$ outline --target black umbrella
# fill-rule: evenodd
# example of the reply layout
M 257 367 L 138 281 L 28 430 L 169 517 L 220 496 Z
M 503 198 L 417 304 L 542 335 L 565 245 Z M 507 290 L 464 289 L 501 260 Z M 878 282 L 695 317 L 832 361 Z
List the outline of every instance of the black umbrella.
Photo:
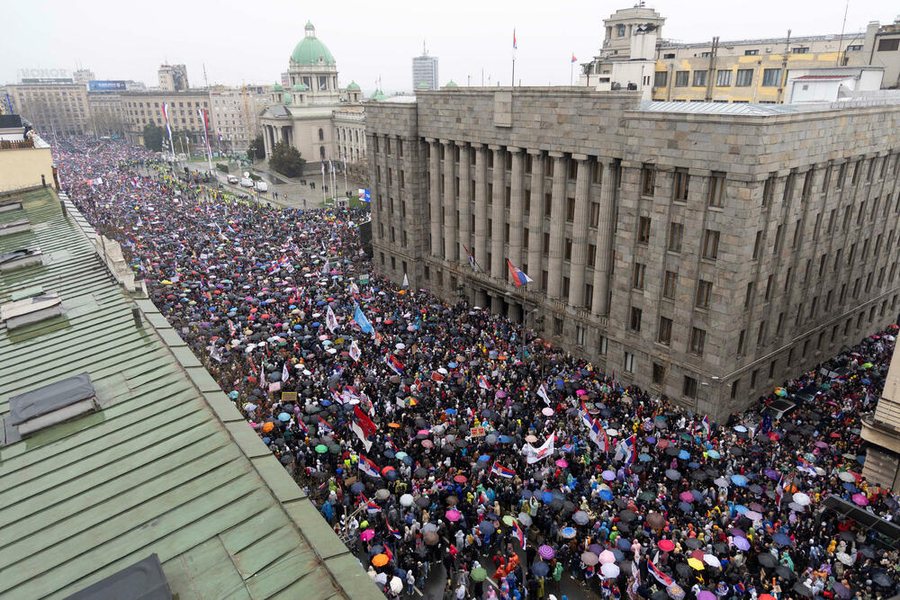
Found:
M 791 581 L 796 578 L 796 574 L 792 571 L 785 565 L 780 565 L 775 568 L 775 572 L 778 577 L 785 581 Z
M 415 504 L 418 506 L 422 508 L 428 507 L 430 504 L 430 499 L 426 496 L 421 496 L 417 498 L 416 497 Z
M 685 542 L 685 546 L 691 549 L 696 549 L 700 548 L 702 544 L 699 539 L 695 538 L 688 538 Z
M 633 511 L 629 510 L 624 510 L 619 513 L 619 518 L 623 521 L 627 523 L 631 522 L 635 520 L 637 516 Z
M 872 576 L 872 581 L 877 585 L 883 587 L 889 587 L 893 586 L 893 581 L 887 573 L 883 571 L 877 571 Z
M 693 512 L 693 508 L 690 503 L 684 502 L 680 502 L 678 506 L 681 511 L 687 514 L 691 514 Z
M 680 480 L 683 477 L 679 471 L 672 469 L 668 469 L 665 473 L 666 477 L 671 480 L 676 481 Z
M 692 577 L 692 570 L 690 566 L 685 563 L 678 563 L 675 567 L 676 572 L 680 576 L 687 579 Z
M 808 598 L 812 598 L 814 594 L 811 589 L 802 583 L 801 582 L 797 582 L 792 589 L 801 596 Z
M 769 568 L 775 567 L 777 563 L 776 559 L 773 555 L 767 552 L 763 552 L 758 555 L 758 562 L 763 566 Z
M 672 446 L 670 446 L 666 448 L 665 453 L 669 456 L 673 456 L 673 457 L 678 455 L 680 451 L 678 447 Z

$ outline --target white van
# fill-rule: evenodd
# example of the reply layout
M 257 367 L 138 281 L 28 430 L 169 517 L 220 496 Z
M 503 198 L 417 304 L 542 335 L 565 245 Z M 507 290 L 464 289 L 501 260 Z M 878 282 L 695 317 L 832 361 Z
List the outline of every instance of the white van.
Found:
M 248 177 L 243 177 L 240 181 L 240 185 L 243 187 L 251 188 L 255 186 L 253 180 Z
M 268 191 L 268 187 L 266 182 L 259 180 L 261 181 L 257 181 L 255 185 L 256 189 L 260 192 L 266 192 Z

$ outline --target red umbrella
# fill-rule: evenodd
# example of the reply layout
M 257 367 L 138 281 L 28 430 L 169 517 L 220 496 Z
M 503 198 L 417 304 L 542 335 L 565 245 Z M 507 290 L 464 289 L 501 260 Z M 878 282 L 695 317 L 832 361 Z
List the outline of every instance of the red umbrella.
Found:
M 674 541 L 667 539 L 663 539 L 658 542 L 658 547 L 665 552 L 670 552 L 674 550 L 675 546 Z
M 458 483 L 463 484 L 467 482 L 467 477 L 463 475 L 457 475 L 454 477 L 454 481 Z

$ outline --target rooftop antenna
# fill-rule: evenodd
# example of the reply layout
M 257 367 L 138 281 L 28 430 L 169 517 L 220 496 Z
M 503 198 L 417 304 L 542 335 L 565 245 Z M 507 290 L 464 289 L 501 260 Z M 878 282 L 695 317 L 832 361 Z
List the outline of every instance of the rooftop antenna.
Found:
M 424 38 L 423 41 L 423 56 L 427 56 L 426 40 Z
M 202 63 L 202 69 L 205 87 L 208 89 L 209 87 L 206 70 L 205 67 L 205 63 Z
M 841 58 L 843 50 L 843 39 L 845 30 L 849 7 L 849 0 L 846 0 L 845 9 L 840 36 L 839 37 L 839 44 L 836 62 L 836 66 L 841 66 L 842 58 Z

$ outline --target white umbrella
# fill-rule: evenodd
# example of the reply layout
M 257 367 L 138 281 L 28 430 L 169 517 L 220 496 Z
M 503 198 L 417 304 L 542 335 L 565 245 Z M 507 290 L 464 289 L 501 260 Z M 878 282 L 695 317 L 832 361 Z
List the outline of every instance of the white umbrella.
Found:
M 842 471 L 838 476 L 841 481 L 852 483 L 856 481 L 854 475 L 847 471 Z
M 403 582 L 399 577 L 395 576 L 390 580 L 390 588 L 393 593 L 398 594 L 403 590 Z
M 718 568 L 721 568 L 721 563 L 719 559 L 715 556 L 710 554 L 705 554 L 703 560 L 707 565 Z
M 375 580 L 376 583 L 383 586 L 387 583 L 387 574 L 383 573 L 380 573 L 376 575 Z
M 601 573 L 604 578 L 616 578 L 620 572 L 620 568 L 616 564 L 612 563 L 606 563 L 601 566 Z
M 853 565 L 853 560 L 851 556 L 844 552 L 838 552 L 836 555 L 837 559 L 842 563 L 848 566 Z
M 412 494 L 403 494 L 400 498 L 400 504 L 405 507 L 408 507 L 412 505 L 414 500 Z
M 603 564 L 610 564 L 615 562 L 615 556 L 612 552 L 608 550 L 603 550 L 599 555 L 599 562 Z
M 808 506 L 811 502 L 810 497 L 806 494 L 802 492 L 798 492 L 793 494 L 792 498 L 794 502 L 801 506 Z

